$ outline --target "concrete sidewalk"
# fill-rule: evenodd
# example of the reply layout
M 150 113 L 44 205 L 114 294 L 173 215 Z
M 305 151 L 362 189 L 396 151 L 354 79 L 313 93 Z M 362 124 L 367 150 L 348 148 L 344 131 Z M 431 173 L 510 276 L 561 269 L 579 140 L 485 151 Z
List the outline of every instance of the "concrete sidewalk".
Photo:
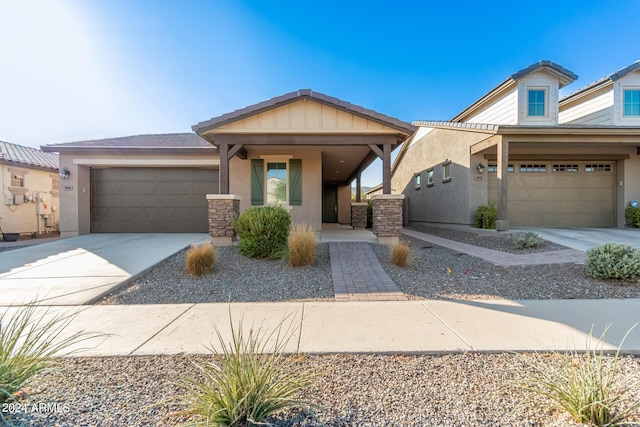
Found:
M 486 352 L 585 349 L 587 337 L 590 331 L 598 338 L 608 325 L 604 349 L 616 349 L 627 331 L 640 321 L 640 299 L 616 300 L 484 300 L 480 301 L 442 300 L 379 302 L 311 302 L 99 306 L 49 307 L 49 313 L 78 313 L 62 335 L 67 336 L 76 331 L 99 332 L 110 335 L 82 344 L 89 349 L 78 354 L 82 356 L 149 355 L 188 353 L 193 354 L 210 353 L 210 348 L 219 348 L 216 326 L 227 342 L 230 338 L 229 311 L 237 327 L 240 317 L 244 318 L 244 329 L 262 327 L 269 332 L 283 321 L 294 329 L 287 347 L 288 352 L 321 353 L 438 353 L 473 351 Z M 625 353 L 640 354 L 640 326 L 628 335 L 623 347 Z M 4 307 L 0 312 L 17 310 Z

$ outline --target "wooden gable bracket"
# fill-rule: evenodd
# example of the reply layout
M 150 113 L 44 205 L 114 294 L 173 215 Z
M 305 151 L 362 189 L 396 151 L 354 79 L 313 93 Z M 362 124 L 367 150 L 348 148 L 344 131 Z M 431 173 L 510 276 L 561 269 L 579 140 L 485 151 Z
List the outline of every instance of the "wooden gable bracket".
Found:
M 236 155 L 240 158 L 244 160 L 248 159 L 247 158 L 247 153 L 246 149 L 244 149 L 242 144 L 237 144 L 233 145 L 230 145 L 227 154 L 228 161 L 229 160 Z
M 374 152 L 378 157 L 382 159 L 384 157 L 383 150 L 382 148 L 377 145 L 371 144 L 367 145 L 369 146 L 370 150 Z

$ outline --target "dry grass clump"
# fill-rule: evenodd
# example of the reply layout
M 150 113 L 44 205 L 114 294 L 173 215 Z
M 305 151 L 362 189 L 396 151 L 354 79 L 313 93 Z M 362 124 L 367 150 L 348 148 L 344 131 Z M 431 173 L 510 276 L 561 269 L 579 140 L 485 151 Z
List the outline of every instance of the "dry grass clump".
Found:
M 391 248 L 390 261 L 394 264 L 400 267 L 404 267 L 408 265 L 410 261 L 410 242 L 405 240 L 401 240 L 392 245 Z
M 294 223 L 288 238 L 288 256 L 290 265 L 294 267 L 302 266 L 312 264 L 316 255 L 316 238 L 315 233 L 312 227 L 304 223 Z
M 186 268 L 189 273 L 194 276 L 203 276 L 212 270 L 215 264 L 217 255 L 217 251 L 211 242 L 198 245 L 192 245 L 190 249 L 187 251 L 186 258 Z

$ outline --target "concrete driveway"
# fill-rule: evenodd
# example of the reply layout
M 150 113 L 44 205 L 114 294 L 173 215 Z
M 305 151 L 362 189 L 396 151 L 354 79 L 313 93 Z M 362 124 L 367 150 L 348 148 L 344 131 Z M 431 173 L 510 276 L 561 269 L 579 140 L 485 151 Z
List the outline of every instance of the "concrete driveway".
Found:
M 640 229 L 636 228 L 531 228 L 544 239 L 567 247 L 584 251 L 603 244 L 612 242 L 616 243 L 625 244 L 633 247 L 640 248 Z
M 170 256 L 192 244 L 209 241 L 209 235 L 200 233 L 180 234 L 169 234 L 152 233 L 148 234 L 92 234 L 59 240 L 0 253 L 0 305 L 11 305 L 29 303 L 37 300 L 46 305 L 77 305 L 89 303 L 124 282 L 133 278 Z

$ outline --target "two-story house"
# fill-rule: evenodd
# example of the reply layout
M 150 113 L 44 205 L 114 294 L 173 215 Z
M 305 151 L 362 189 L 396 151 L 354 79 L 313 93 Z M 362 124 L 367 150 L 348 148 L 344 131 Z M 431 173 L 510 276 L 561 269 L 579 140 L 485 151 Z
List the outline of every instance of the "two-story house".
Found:
M 578 78 L 574 73 L 550 61 L 541 61 L 514 74 L 448 122 L 422 121 L 413 122 L 418 129 L 404 144 L 392 167 L 392 189 L 405 195 L 405 221 L 474 224 L 474 213 L 478 206 L 493 202 L 499 210 L 497 228 L 505 230 L 513 226 L 621 227 L 625 225 L 624 210 L 630 200 L 640 199 L 640 61 L 633 64 L 563 98 L 558 95 L 560 90 Z

